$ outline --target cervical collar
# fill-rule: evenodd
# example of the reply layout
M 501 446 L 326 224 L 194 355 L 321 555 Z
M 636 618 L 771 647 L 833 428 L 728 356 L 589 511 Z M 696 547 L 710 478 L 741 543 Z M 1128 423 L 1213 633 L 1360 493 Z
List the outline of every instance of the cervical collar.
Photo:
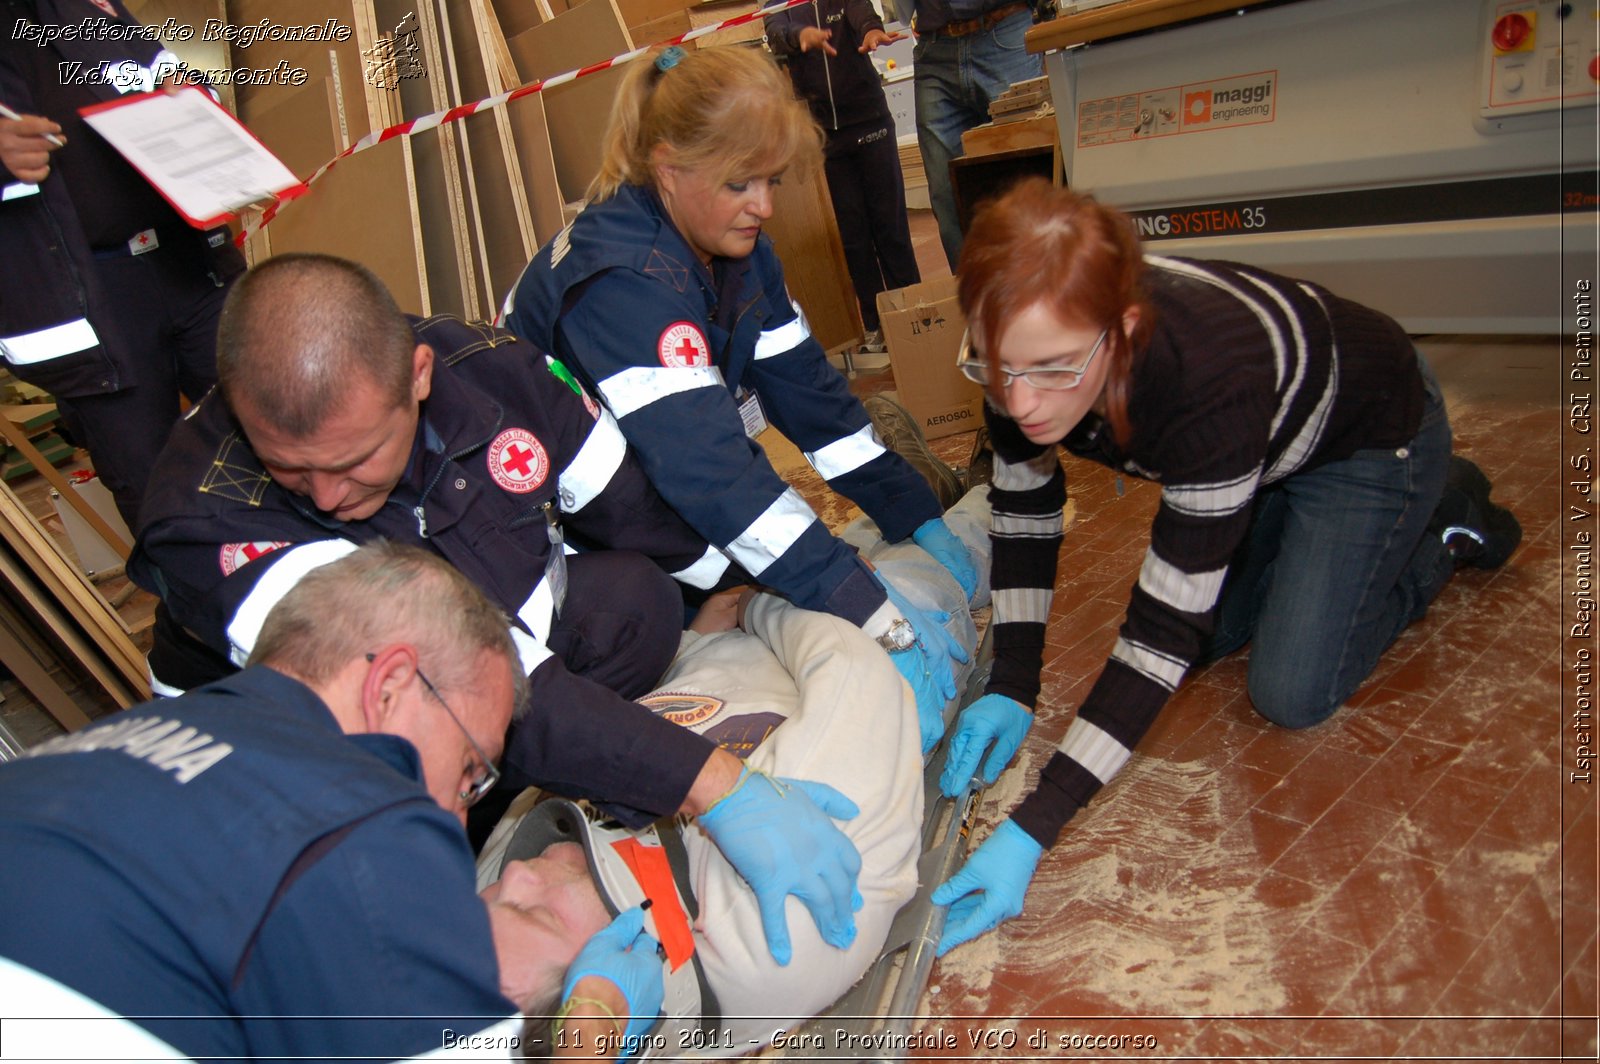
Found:
M 586 805 L 554 797 L 537 803 L 516 827 L 507 845 L 502 863 L 536 857 L 558 842 L 580 843 L 600 896 L 612 916 L 652 898 L 652 908 L 645 913 L 645 929 L 663 943 L 668 957 L 663 961 L 665 992 L 662 1018 L 644 1037 L 644 1051 L 637 1058 L 679 1055 L 680 1046 L 698 1044 L 694 1033 L 718 1023 L 720 1012 L 693 950 L 692 923 L 699 909 L 687 880 L 687 863 L 676 823 L 667 820 L 640 831 L 629 831 Z

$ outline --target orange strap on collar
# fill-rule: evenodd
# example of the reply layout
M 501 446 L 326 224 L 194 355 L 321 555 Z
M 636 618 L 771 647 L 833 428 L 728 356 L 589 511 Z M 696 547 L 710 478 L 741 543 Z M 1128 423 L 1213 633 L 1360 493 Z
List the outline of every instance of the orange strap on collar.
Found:
M 651 902 L 651 914 L 672 971 L 677 971 L 694 953 L 694 940 L 688 916 L 682 906 L 665 851 L 659 846 L 645 846 L 632 837 L 612 842 L 612 847 L 624 861 Z

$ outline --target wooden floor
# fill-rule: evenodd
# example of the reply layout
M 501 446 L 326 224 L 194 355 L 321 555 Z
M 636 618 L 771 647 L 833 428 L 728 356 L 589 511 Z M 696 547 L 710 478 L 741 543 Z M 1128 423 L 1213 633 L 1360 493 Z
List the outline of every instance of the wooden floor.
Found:
M 1558 516 L 1561 367 L 1553 339 L 1502 342 L 1434 336 L 1420 343 L 1442 381 L 1459 451 L 1479 462 L 1525 527 L 1525 543 L 1501 571 L 1462 571 L 1423 620 L 1404 633 L 1367 684 L 1326 724 L 1298 733 L 1271 726 L 1255 714 L 1243 689 L 1248 649 L 1197 673 L 1176 694 L 1125 771 L 1072 823 L 1039 867 L 1023 916 L 938 962 L 919 1010 L 918 1032 L 957 1036 L 961 1049 L 913 1055 L 990 1058 L 1595 1060 L 1596 1054 L 1597 819 L 1593 785 L 1567 783 L 1561 761 L 1573 745 L 1560 694 L 1563 541 Z M 1051 621 L 1040 715 L 1015 764 L 987 794 L 978 839 L 1028 791 L 1110 652 L 1145 550 L 1158 489 L 1067 458 L 1071 519 Z M 946 272 L 926 212 L 913 213 L 924 278 Z M 965 462 L 972 434 L 935 441 L 946 461 Z M 888 372 L 858 376 L 858 391 L 891 386 Z M 1026 1036 L 1042 1030 L 1050 1051 L 1028 1048 Z M 1134 1034 L 1156 1040 L 1136 1049 Z

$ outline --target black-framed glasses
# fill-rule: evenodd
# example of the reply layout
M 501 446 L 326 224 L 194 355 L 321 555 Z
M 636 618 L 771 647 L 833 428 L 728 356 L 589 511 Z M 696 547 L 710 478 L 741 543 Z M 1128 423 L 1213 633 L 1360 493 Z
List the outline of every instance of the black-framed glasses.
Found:
M 426 692 L 439 703 L 465 737 L 484 769 L 466 788 L 458 793 L 458 797 L 468 808 L 479 801 L 500 781 L 501 773 L 436 687 L 419 668 L 415 671 Z M 369 663 L 375 660 L 375 655 L 370 653 L 365 656 Z
M 1032 388 L 1050 391 L 1070 390 L 1078 387 L 1108 335 L 1110 329 L 1105 329 L 1098 337 L 1082 365 L 1076 368 L 1049 366 L 1016 371 L 1003 367 L 997 367 L 1003 378 L 1003 386 L 1009 388 L 1015 380 L 1022 379 Z M 957 361 L 957 367 L 966 378 L 983 385 L 990 384 L 992 371 L 988 364 L 976 355 L 971 346 L 969 333 L 964 332 Z

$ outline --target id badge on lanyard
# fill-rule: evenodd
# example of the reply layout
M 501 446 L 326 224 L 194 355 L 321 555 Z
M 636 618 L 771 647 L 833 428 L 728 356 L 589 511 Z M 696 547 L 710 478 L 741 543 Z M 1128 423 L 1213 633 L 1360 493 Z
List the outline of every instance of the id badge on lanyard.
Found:
M 754 439 L 767 429 L 769 425 L 757 393 L 741 385 L 735 397 L 747 437 Z

